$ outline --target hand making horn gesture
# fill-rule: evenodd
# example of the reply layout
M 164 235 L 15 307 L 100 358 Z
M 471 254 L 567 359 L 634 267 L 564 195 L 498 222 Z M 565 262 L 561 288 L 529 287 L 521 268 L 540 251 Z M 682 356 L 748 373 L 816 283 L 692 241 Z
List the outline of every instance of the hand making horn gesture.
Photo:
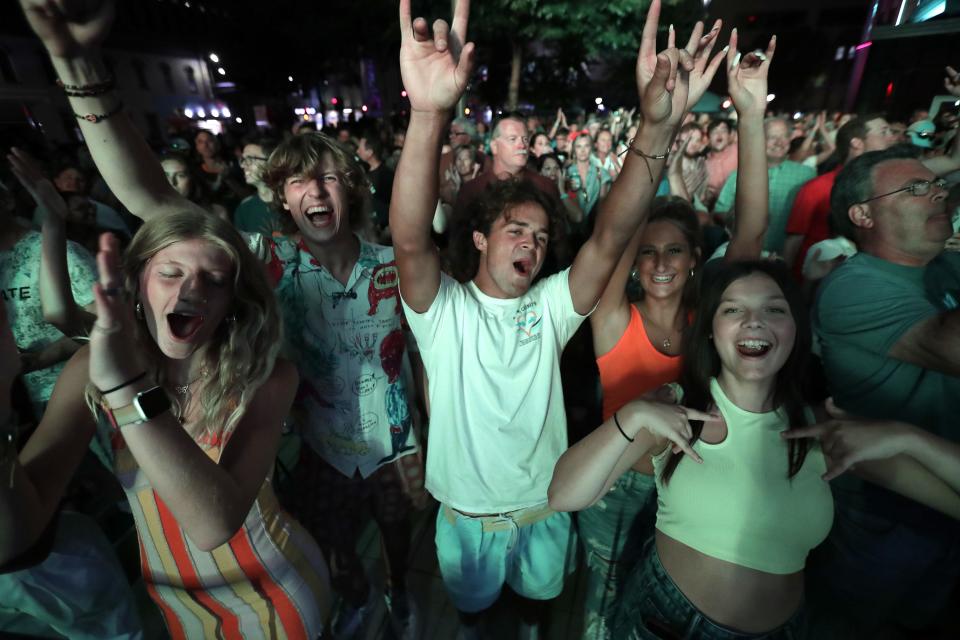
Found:
M 470 5 L 469 0 L 458 0 L 451 26 L 441 19 L 434 22 L 432 32 L 425 19 L 421 17 L 411 20 L 411 0 L 400 0 L 401 43 L 400 56 L 401 76 L 413 111 L 442 112 L 451 110 L 465 91 L 473 68 L 475 44 L 465 43 Z
M 636 67 L 637 83 L 644 117 L 653 122 L 665 122 L 675 126 L 681 121 L 683 114 L 700 99 L 712 80 L 723 58 L 722 52 L 709 59 L 722 23 L 718 20 L 710 31 L 705 34 L 703 22 L 697 22 L 685 47 L 681 49 L 676 48 L 676 34 L 671 24 L 668 33 L 667 49 L 657 54 L 656 40 L 659 23 L 660 1 L 654 0 L 649 7 L 642 34 Z
M 755 51 L 743 55 L 738 50 L 738 34 L 735 28 L 731 34 L 727 52 L 727 66 L 728 90 L 732 101 L 740 117 L 758 114 L 761 118 L 767 108 L 768 82 L 768 74 L 776 46 L 776 36 L 771 37 L 765 52 Z
M 832 398 L 828 398 L 824 406 L 831 419 L 809 426 L 791 429 L 782 433 L 783 437 L 789 439 L 818 438 L 828 467 L 823 479 L 829 481 L 854 468 L 857 463 L 890 458 L 902 452 L 903 441 L 902 434 L 910 429 L 909 425 L 893 421 L 878 421 L 852 416 L 835 406 Z

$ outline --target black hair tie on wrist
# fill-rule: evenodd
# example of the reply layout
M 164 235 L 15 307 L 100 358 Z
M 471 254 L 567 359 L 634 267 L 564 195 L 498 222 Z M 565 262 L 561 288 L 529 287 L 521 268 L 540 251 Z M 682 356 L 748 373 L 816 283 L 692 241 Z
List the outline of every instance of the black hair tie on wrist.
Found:
M 636 440 L 628 436 L 622 428 L 620 424 L 617 415 L 616 411 L 613 415 L 615 424 L 620 432 L 623 436 L 628 442 L 632 443 Z
M 133 384 L 141 380 L 147 375 L 147 370 L 142 372 L 133 378 L 119 385 L 107 390 L 100 391 L 101 394 L 104 395 L 114 392 Z

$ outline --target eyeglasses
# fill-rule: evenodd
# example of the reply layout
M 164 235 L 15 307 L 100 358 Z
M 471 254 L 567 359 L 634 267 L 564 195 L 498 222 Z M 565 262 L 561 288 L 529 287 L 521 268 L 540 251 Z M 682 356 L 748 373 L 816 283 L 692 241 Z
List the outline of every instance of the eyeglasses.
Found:
M 240 160 L 240 164 L 243 165 L 251 164 L 255 162 L 261 161 L 265 161 L 269 158 L 258 156 L 242 156 Z
M 945 190 L 946 186 L 946 180 L 942 178 L 938 178 L 933 180 L 926 180 L 917 182 L 902 188 L 861 201 L 856 204 L 864 204 L 882 198 L 906 191 L 909 191 L 912 196 L 921 197 L 928 195 L 933 187 L 935 187 L 940 190 Z

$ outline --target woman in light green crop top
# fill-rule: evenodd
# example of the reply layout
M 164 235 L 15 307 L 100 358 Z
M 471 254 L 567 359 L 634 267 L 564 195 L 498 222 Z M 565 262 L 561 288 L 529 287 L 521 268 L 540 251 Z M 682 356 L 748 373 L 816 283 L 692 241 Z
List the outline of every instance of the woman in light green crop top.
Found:
M 869 427 L 878 435 L 873 440 L 835 437 L 856 428 L 835 421 L 812 427 L 798 388 L 810 348 L 811 331 L 801 295 L 784 265 L 760 262 L 724 264 L 704 290 L 685 348 L 684 386 L 688 408 L 634 400 L 560 458 L 549 491 L 551 507 L 560 510 L 579 510 L 595 502 L 640 456 L 654 452 L 659 494 L 657 533 L 627 583 L 613 627 L 613 637 L 756 638 L 797 638 L 803 634 L 803 571 L 807 552 L 827 536 L 832 519 L 832 498 L 826 481 L 856 459 L 859 469 L 873 467 L 868 478 L 960 519 L 960 447 L 928 446 L 906 450 L 924 465 L 888 457 L 905 450 L 892 434 L 903 429 Z M 828 452 L 843 459 L 826 459 L 812 435 L 829 437 Z M 847 450 L 853 441 L 872 444 L 852 453 Z

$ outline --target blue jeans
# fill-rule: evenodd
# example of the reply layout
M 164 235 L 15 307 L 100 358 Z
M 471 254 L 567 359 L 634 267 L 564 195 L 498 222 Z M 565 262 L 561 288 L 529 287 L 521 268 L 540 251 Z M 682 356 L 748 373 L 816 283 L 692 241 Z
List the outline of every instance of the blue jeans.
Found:
M 578 527 L 586 558 L 586 573 L 583 640 L 605 640 L 610 637 L 608 625 L 614 611 L 617 598 L 622 591 L 624 581 L 640 558 L 644 542 L 653 534 L 657 507 L 657 495 L 654 477 L 628 469 L 614 484 L 609 492 L 594 505 L 578 513 Z
M 792 640 L 804 637 L 805 613 L 803 607 L 785 624 L 773 630 L 758 634 L 741 632 L 714 622 L 697 609 L 683 594 L 664 569 L 659 559 L 654 540 L 651 538 L 644 547 L 644 557 L 629 578 L 612 625 L 612 639 L 622 640 Z
M 938 616 L 950 606 L 950 598 L 960 579 L 960 542 L 933 539 L 906 525 L 852 506 L 841 505 L 838 500 L 833 528 L 827 540 L 812 553 L 808 561 L 807 588 L 814 636 L 826 640 L 855 637 L 873 637 L 879 632 L 899 628 L 907 637 L 917 635 L 910 630 L 922 630 L 935 624 Z

